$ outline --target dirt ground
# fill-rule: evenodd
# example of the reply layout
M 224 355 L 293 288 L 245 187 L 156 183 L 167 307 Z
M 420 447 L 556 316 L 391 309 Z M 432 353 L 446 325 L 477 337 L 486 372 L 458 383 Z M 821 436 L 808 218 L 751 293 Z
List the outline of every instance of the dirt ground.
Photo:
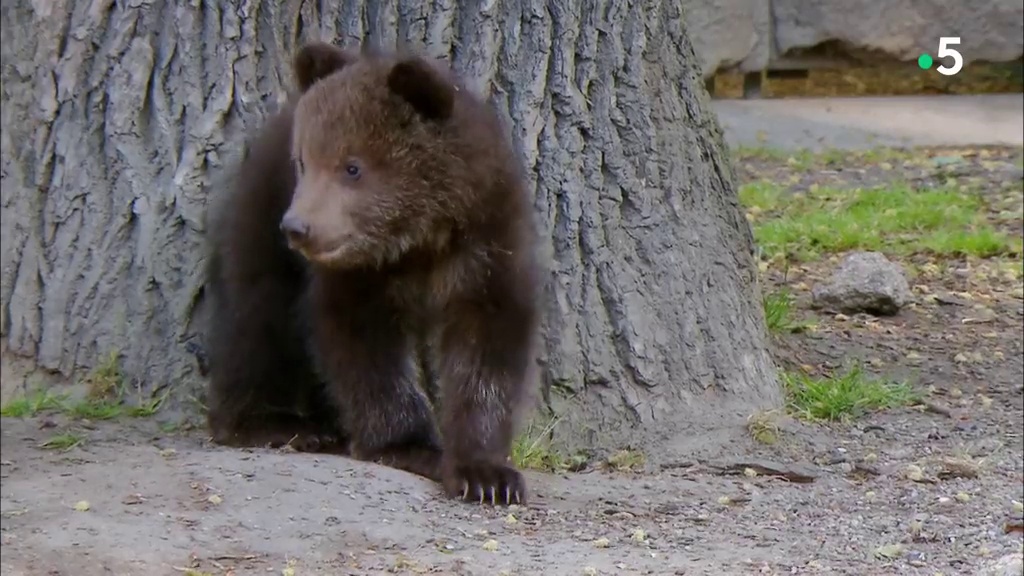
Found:
M 160 416 L 121 422 L 84 423 L 56 414 L 2 420 L 2 575 L 325 574 L 565 574 L 726 574 L 975 575 L 1000 558 L 1022 552 L 1022 534 L 1005 528 L 1019 523 L 1024 495 L 1024 309 L 1020 276 L 983 261 L 906 259 L 916 300 L 896 317 L 880 318 L 815 313 L 809 309 L 809 288 L 836 265 L 831 259 L 788 269 L 772 266 L 763 271 L 766 293 L 786 285 L 796 296 L 797 315 L 816 324 L 813 330 L 775 336 L 780 366 L 813 374 L 828 372 L 850 357 L 862 360 L 874 373 L 907 379 L 924 396 L 924 404 L 874 413 L 846 423 L 812 424 L 781 416 L 776 444 L 758 444 L 742 430 L 727 459 L 737 473 L 723 471 L 722 462 L 686 461 L 642 472 L 527 473 L 533 495 L 530 507 L 494 508 L 448 502 L 433 483 L 401 472 L 345 459 L 269 451 L 230 450 L 209 445 L 200 432 L 169 433 L 159 427 Z M 951 177 L 948 171 L 898 165 L 883 170 L 870 158 L 797 168 L 789 158 L 753 155 L 736 163 L 742 182 L 767 177 L 799 189 L 813 185 L 858 186 L 901 179 L 922 184 Z M 957 178 L 981 178 L 991 190 L 1021 189 L 1020 147 L 956 164 Z M 74 430 L 84 441 L 67 450 L 42 450 L 41 443 L 64 430 Z M 1020 235 L 1020 220 L 1008 224 Z

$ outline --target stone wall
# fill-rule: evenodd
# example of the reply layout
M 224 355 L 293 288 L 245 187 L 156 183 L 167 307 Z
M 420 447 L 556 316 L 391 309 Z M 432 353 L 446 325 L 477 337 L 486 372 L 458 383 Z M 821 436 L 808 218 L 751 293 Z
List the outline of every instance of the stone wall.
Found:
M 913 61 L 923 52 L 935 56 L 941 36 L 960 36 L 961 44 L 955 48 L 963 55 L 965 65 L 977 61 L 1004 62 L 1020 58 L 1024 52 L 1024 3 L 1020 0 L 682 0 L 686 14 L 687 27 L 707 78 L 718 71 L 754 72 L 765 69 L 800 68 L 841 63 L 846 58 L 872 63 L 886 60 Z

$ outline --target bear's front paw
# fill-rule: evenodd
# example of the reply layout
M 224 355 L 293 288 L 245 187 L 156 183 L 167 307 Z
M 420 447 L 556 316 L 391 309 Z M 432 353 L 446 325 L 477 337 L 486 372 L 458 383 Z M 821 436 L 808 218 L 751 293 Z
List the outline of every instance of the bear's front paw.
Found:
M 526 504 L 526 488 L 525 481 L 521 473 L 511 466 L 480 461 L 458 462 L 445 467 L 443 483 L 446 491 L 450 497 L 483 503 L 488 502 L 493 505 Z

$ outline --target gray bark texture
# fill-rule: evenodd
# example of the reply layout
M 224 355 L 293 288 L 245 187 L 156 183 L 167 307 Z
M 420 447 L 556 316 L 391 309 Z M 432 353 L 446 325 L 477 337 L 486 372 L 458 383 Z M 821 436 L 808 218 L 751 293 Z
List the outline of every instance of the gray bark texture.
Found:
M 291 84 L 289 58 L 301 40 L 402 42 L 449 61 L 492 99 L 505 116 L 529 173 L 551 278 L 546 293 L 545 347 L 541 355 L 547 404 L 558 417 L 558 434 L 576 446 L 639 444 L 745 416 L 757 408 L 777 405 L 781 396 L 763 325 L 750 230 L 739 206 L 732 171 L 677 1 L 649 0 L 190 0 L 4 0 L 2 8 L 2 333 L 8 353 L 30 357 L 43 369 L 70 375 L 117 351 L 123 373 L 145 389 L 167 385 L 201 395 L 202 381 L 195 354 L 202 349 L 202 251 L 206 198 L 222 189 L 225 169 L 241 153 L 241 141 L 280 103 Z

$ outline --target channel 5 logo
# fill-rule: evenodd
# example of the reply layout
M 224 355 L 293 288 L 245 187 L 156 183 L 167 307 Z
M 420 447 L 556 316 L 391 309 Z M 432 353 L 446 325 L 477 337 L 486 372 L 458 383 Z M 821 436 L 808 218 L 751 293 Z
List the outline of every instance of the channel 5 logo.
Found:
M 956 75 L 963 68 L 963 58 L 960 52 L 950 46 L 956 46 L 960 44 L 960 37 L 939 37 L 939 46 L 936 55 L 937 59 L 952 58 L 953 66 L 949 67 L 940 64 L 936 69 L 939 73 L 948 76 Z M 918 61 L 919 67 L 924 70 L 930 69 L 933 64 L 933 58 L 929 54 L 925 53 L 919 56 Z

